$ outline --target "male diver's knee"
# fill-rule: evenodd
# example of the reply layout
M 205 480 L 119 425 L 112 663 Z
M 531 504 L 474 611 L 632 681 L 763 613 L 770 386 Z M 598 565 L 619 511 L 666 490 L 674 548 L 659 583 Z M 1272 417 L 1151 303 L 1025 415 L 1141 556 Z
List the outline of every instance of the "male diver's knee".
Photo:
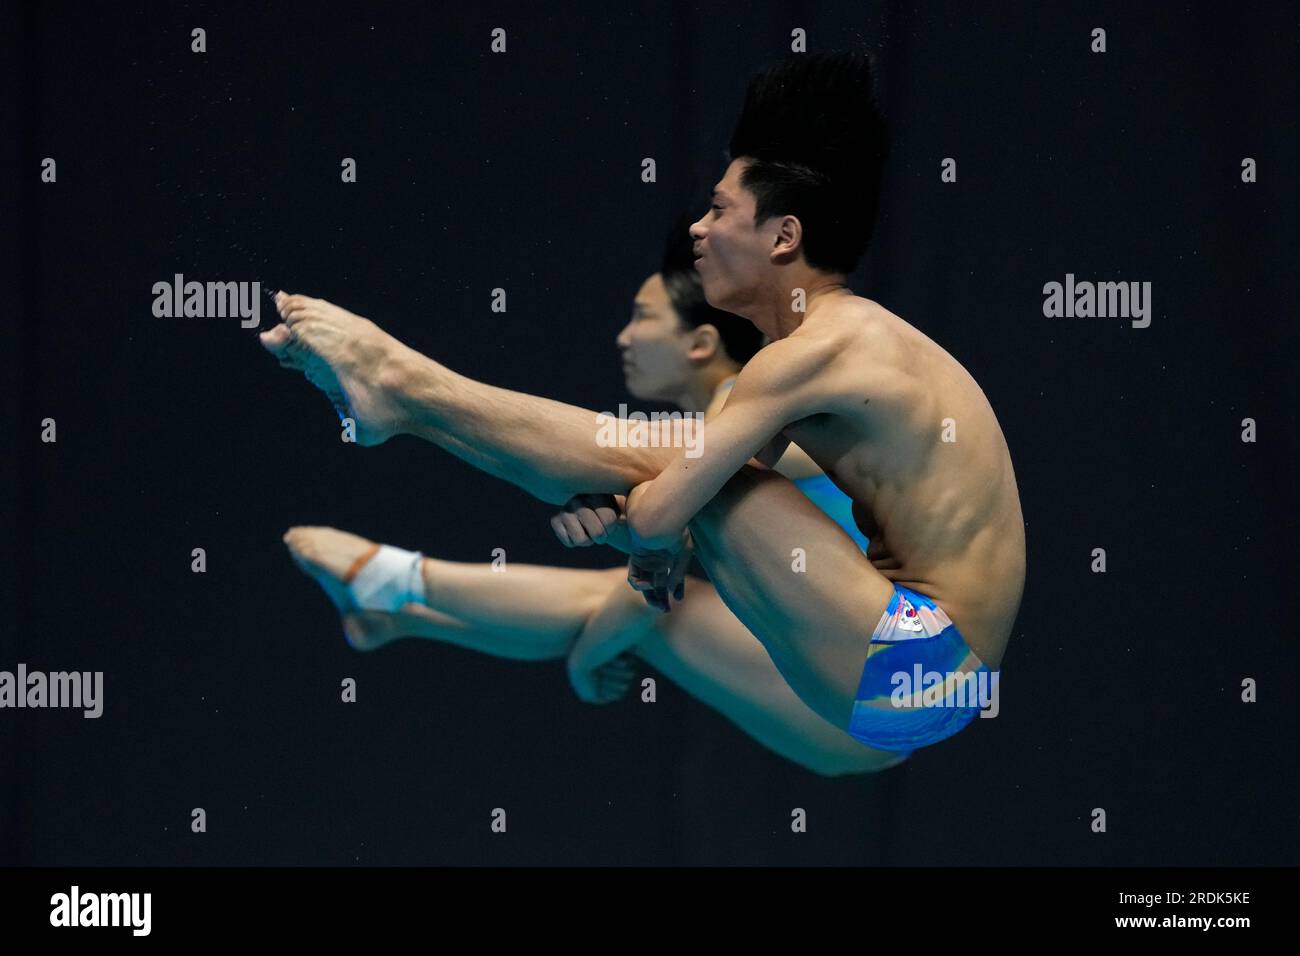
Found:
M 911 756 L 911 752 L 899 753 L 875 750 L 861 746 L 856 750 L 848 752 L 820 752 L 811 759 L 803 761 L 805 767 L 820 776 L 834 778 L 877 773 L 897 766 L 904 762 Z
M 908 760 L 912 753 L 875 752 L 858 755 L 848 761 L 837 775 L 842 776 L 879 773 L 897 766 Z

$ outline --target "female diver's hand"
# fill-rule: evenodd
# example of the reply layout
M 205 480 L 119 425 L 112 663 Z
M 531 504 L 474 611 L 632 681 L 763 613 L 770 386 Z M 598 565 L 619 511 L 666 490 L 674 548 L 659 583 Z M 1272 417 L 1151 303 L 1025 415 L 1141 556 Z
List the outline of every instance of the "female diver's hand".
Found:
M 625 497 L 605 494 L 584 494 L 575 496 L 566 503 L 563 510 L 551 519 L 552 529 L 562 544 L 567 547 L 587 547 L 597 544 L 605 544 L 631 554 L 632 546 L 624 514 Z
M 635 665 L 631 654 L 623 653 L 601 663 L 593 664 L 582 655 L 571 655 L 567 662 L 567 671 L 570 683 L 577 696 L 584 702 L 601 704 L 614 702 L 624 696 L 636 676 Z

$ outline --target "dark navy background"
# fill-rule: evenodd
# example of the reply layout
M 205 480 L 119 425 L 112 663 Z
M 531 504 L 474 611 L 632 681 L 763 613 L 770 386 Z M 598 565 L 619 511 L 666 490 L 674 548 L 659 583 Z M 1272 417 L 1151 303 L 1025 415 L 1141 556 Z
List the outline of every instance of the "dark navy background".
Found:
M 311 6 L 5 7 L 5 292 L 0 367 L 5 412 L 0 669 L 105 671 L 105 714 L 97 722 L 68 711 L 0 711 L 0 864 L 821 863 L 844 864 L 1292 864 L 1297 863 L 1296 376 L 1295 6 L 1288 4 L 758 3 L 739 5 L 474 4 L 374 13 Z M 279 537 L 291 524 L 329 524 L 445 557 L 608 566 L 610 555 L 562 550 L 550 536 L 547 507 L 410 437 L 370 450 L 342 444 L 327 400 L 274 362 L 236 319 L 154 319 L 152 284 L 172 278 L 259 281 L 343 303 L 459 372 L 603 411 L 626 399 L 613 341 L 678 209 L 724 173 L 723 152 L 749 75 L 787 51 L 792 28 L 806 28 L 812 52 L 858 45 L 881 57 L 881 100 L 896 132 L 876 241 L 853 285 L 927 332 L 974 374 L 997 412 L 1013 454 L 1028 527 L 1028 588 L 1003 670 L 1001 714 L 877 777 L 822 779 L 778 758 L 662 679 L 657 704 L 582 705 L 569 690 L 561 664 L 518 664 L 419 640 L 360 656 L 347 648 L 328 600 L 289 561 Z M 1154 320 L 1044 318 L 1042 285 L 1076 279 L 1153 282 Z M 492 808 L 508 810 L 509 834 L 489 832 Z M 1089 53 L 1091 28 L 1108 30 L 1108 53 Z M 358 680 L 359 703 L 339 703 L 342 678 Z M 39 183 L 43 157 L 58 160 L 58 184 Z M 342 157 L 358 160 L 358 183 L 340 183 Z M 958 183 L 939 182 L 942 158 L 957 158 Z M 208 833 L 190 833 L 191 808 L 207 809 Z M 808 833 L 790 833 L 791 808 L 807 809 Z M 206 28 L 208 53 L 190 53 L 191 28 Z M 508 31 L 508 54 L 488 52 L 496 26 Z M 1259 182 L 1239 181 L 1244 156 L 1258 160 Z M 39 442 L 44 417 L 57 419 L 58 444 Z M 193 547 L 207 549 L 208 573 L 190 573 Z M 1258 704 L 1239 701 L 1245 677 L 1259 681 Z M 1242 418 L 1258 421 L 1258 443 L 1240 442 Z M 657 159 L 658 183 L 640 182 L 644 156 Z M 508 290 L 508 313 L 489 310 L 494 287 Z M 1095 547 L 1107 549 L 1108 573 L 1089 571 Z M 1089 832 L 1095 807 L 1107 810 L 1108 833 Z

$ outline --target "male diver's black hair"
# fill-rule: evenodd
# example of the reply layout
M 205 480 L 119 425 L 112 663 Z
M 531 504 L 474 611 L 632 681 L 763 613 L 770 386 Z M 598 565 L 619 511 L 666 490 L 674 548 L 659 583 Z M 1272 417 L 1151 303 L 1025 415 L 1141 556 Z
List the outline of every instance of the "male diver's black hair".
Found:
M 840 52 L 829 54 L 798 54 L 772 65 L 751 79 L 729 146 L 729 158 L 749 160 L 739 181 L 756 199 L 755 226 L 774 216 L 794 215 L 803 227 L 803 253 L 809 265 L 822 271 L 848 274 L 857 267 L 873 233 L 889 142 L 888 128 L 873 95 L 873 61 L 866 53 Z
M 716 328 L 727 356 L 742 366 L 758 351 L 762 343 L 762 334 L 753 323 L 746 319 L 713 307 L 706 301 L 700 276 L 694 265 L 694 241 L 687 230 L 697 217 L 685 213 L 676 219 L 666 236 L 660 272 L 671 303 L 684 325 L 693 329 L 705 324 Z

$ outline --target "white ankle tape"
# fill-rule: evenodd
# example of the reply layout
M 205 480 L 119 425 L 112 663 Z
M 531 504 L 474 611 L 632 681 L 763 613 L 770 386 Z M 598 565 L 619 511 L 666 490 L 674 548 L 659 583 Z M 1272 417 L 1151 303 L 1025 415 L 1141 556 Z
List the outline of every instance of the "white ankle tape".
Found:
M 349 586 L 353 597 L 359 607 L 368 610 L 395 612 L 408 603 L 424 603 L 425 595 L 421 564 L 422 554 L 383 544 L 358 572 Z

